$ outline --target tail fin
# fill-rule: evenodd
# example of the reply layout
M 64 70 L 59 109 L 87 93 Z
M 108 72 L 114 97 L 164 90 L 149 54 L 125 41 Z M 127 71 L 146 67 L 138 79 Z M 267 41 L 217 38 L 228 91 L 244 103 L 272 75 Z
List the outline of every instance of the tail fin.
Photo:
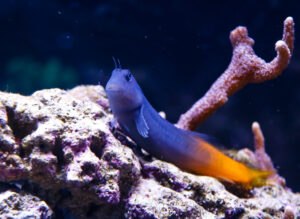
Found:
M 257 187 L 265 185 L 267 182 L 268 178 L 276 173 L 276 171 L 268 171 L 253 169 L 249 169 L 252 180 L 251 179 L 250 184 L 249 186 L 253 187 Z

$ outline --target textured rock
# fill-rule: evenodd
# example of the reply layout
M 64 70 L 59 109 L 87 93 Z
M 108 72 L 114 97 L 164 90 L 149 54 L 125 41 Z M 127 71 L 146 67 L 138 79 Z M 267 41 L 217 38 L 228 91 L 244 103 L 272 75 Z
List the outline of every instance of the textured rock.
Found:
M 43 201 L 36 197 L 29 194 L 23 193 L 19 193 L 9 190 L 0 193 L 0 218 L 28 218 L 37 219 L 41 218 L 44 219 L 48 219 L 53 218 L 53 213 L 49 206 Z
M 144 175 L 147 177 L 153 178 L 166 188 L 171 188 L 186 197 L 194 201 L 208 211 L 216 215 L 220 218 L 229 215 L 229 212 L 235 211 L 239 212 L 242 211 L 242 218 L 263 218 L 268 216 L 271 218 L 281 218 L 285 207 L 292 203 L 297 206 L 297 213 L 300 214 L 300 195 L 292 193 L 289 189 L 286 189 L 277 184 L 272 184 L 264 186 L 260 188 L 255 188 L 250 191 L 244 191 L 240 188 L 230 187 L 229 190 L 217 180 L 211 177 L 199 176 L 183 172 L 172 164 L 167 163 L 157 160 L 143 164 L 143 169 Z
M 29 96 L 0 92 L 0 181 L 13 184 L 20 180 L 26 183 L 26 191 L 43 198 L 54 209 L 62 209 L 63 215 L 71 215 L 81 218 L 134 218 L 138 217 L 151 218 L 173 217 L 206 218 L 262 218 L 266 217 L 275 218 L 281 218 L 287 208 L 291 208 L 297 217 L 300 213 L 300 195 L 293 193 L 279 185 L 273 184 L 247 191 L 237 186 L 223 184 L 214 178 L 203 176 L 197 176 L 182 171 L 174 165 L 151 158 L 138 151 L 136 146 L 127 138 L 121 135 L 118 130 L 112 131 L 110 127 L 110 122 L 113 118 L 110 113 L 104 91 L 101 86 L 80 86 L 68 91 L 56 89 L 40 90 Z
M 155 181 L 151 179 L 142 179 L 137 186 L 133 188 L 133 192 L 131 194 L 126 207 L 127 211 L 126 216 L 130 218 L 142 218 L 183 217 L 194 218 L 192 217 L 214 218 L 214 215 L 206 211 L 194 201 L 188 198 L 181 194 L 176 192 L 171 189 L 164 187 L 160 185 Z
M 95 204 L 116 204 L 120 202 L 121 189 L 129 188 L 132 183 L 137 180 L 140 174 L 140 165 L 137 158 L 130 148 L 122 145 L 110 132 L 108 124 L 111 118 L 101 106 L 90 101 L 77 99 L 65 91 L 57 89 L 37 91 L 32 96 L 27 97 L 16 94 L 0 93 L 0 119 L 1 123 L 0 136 L 0 180 L 5 181 L 10 181 L 22 179 L 30 180 L 38 184 L 43 188 L 55 191 L 63 190 L 71 193 L 65 201 L 66 206 L 74 208 Z M 101 87 L 93 87 L 97 93 L 101 94 Z

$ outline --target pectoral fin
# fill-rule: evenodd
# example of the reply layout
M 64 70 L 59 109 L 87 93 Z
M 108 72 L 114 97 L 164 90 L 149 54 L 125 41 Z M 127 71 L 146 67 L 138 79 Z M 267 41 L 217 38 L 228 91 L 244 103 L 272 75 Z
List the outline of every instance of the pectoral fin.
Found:
M 144 106 L 142 105 L 136 118 L 135 121 L 137 129 L 140 135 L 145 138 L 148 138 L 148 134 L 149 128 L 147 123 L 144 117 L 143 110 Z

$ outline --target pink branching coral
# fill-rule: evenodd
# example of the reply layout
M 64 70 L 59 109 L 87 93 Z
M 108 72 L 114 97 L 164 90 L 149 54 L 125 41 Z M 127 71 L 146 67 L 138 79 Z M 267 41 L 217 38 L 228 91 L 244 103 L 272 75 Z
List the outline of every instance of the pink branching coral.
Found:
M 284 22 L 284 27 L 282 40 L 276 41 L 275 48 L 277 52 L 277 56 L 272 61 L 268 63 L 256 55 L 252 47 L 254 44 L 254 40 L 248 37 L 247 27 L 238 27 L 230 33 L 230 40 L 233 47 L 233 54 L 231 62 L 226 70 L 214 83 L 203 97 L 199 100 L 185 113 L 181 116 L 177 124 L 177 126 L 184 129 L 193 130 L 197 128 L 199 124 L 216 111 L 216 110 L 227 102 L 228 98 L 249 83 L 258 83 L 275 78 L 280 75 L 283 70 L 287 67 L 293 50 L 294 36 L 294 23 L 292 17 L 287 17 Z
M 252 126 L 252 130 L 254 137 L 254 144 L 255 150 L 253 156 L 253 163 L 255 163 L 257 167 L 258 168 L 262 170 L 271 171 L 275 173 L 268 180 L 276 182 L 284 187 L 286 184 L 285 179 L 279 175 L 274 167 L 271 159 L 267 153 L 266 154 L 265 148 L 264 137 L 262 131 L 258 122 L 253 122 Z M 251 153 L 253 152 L 248 151 Z
M 266 170 L 275 171 L 275 169 L 271 160 L 267 153 L 265 152 L 265 148 L 264 137 L 259 124 L 258 122 L 253 122 L 252 126 L 252 130 L 254 137 L 255 154 L 256 162 L 255 162 L 258 167 L 262 170 Z

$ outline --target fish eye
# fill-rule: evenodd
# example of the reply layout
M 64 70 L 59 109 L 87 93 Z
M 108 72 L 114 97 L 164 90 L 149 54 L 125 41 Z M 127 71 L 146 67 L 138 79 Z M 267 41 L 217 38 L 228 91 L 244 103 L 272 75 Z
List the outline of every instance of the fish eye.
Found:
M 125 76 L 125 78 L 127 82 L 131 81 L 132 77 L 132 74 L 128 71 Z

